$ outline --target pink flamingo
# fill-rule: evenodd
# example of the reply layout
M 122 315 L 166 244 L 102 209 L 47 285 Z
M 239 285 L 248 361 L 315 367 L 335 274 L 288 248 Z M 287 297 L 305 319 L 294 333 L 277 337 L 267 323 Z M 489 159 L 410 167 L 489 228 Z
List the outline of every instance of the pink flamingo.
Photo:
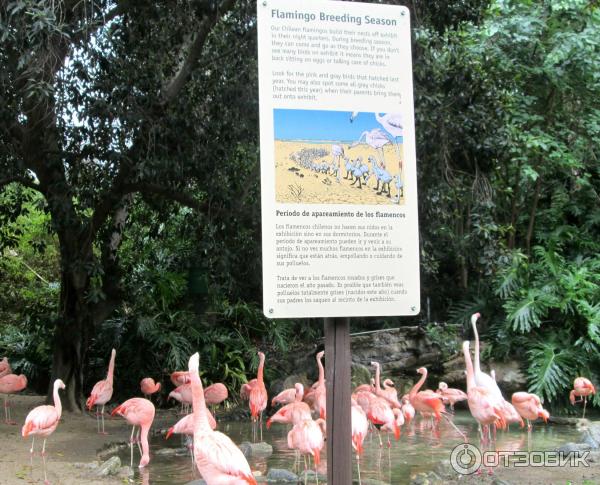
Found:
M 546 423 L 549 418 L 549 412 L 542 407 L 540 398 L 535 394 L 524 392 L 517 392 L 512 394 L 511 402 L 521 417 L 527 419 L 528 431 L 532 429 L 531 421 L 534 421 L 538 418 L 542 418 Z M 521 427 L 524 426 L 522 419 L 521 421 Z
M 194 456 L 197 467 L 203 479 L 210 485 L 257 485 L 247 461 L 240 449 L 225 434 L 211 430 L 207 416 L 207 410 L 201 381 L 199 375 L 199 354 L 195 353 L 189 360 L 189 370 L 191 380 L 193 399 L 194 433 Z
M 356 387 L 354 391 L 354 393 L 362 392 L 363 391 L 375 393 L 375 390 L 374 379 L 371 379 L 371 384 L 362 384 Z
M 62 412 L 62 407 L 59 394 L 59 389 L 65 389 L 65 385 L 60 378 L 54 381 L 53 392 L 54 406 L 46 405 L 38 406 L 29 412 L 27 416 L 21 432 L 24 439 L 32 434 L 32 444 L 30 450 L 31 456 L 33 456 L 34 448 L 35 434 L 44 437 L 42 452 L 44 475 L 44 483 L 48 485 L 45 456 L 45 446 L 47 437 L 55 431 L 60 420 Z
M 165 439 L 169 439 L 173 434 L 182 434 L 190 436 L 193 436 L 194 432 L 193 424 L 194 422 L 194 417 L 193 413 L 187 415 L 180 419 L 175 425 L 170 427 L 165 435 Z M 217 426 L 216 420 L 207 408 L 207 418 L 209 425 L 212 430 L 215 430 Z
M 209 386 L 204 390 L 204 394 L 205 400 L 207 405 L 218 405 L 228 398 L 228 391 L 225 385 L 221 383 L 216 383 Z
M 138 443 L 138 449 L 141 441 L 141 450 L 140 448 L 141 458 L 138 467 L 141 468 L 145 467 L 150 461 L 148 438 L 149 431 L 154 419 L 155 413 L 155 408 L 150 400 L 135 397 L 128 400 L 115 408 L 112 412 L 112 416 L 117 414 L 125 418 L 128 423 L 132 426 L 132 433 L 130 439 L 130 455 L 131 457 L 130 466 L 133 467 L 133 445 L 134 441 Z M 138 433 L 138 438 L 134 440 L 135 426 L 140 426 L 141 432 Z
M 359 485 L 361 484 L 360 467 L 359 463 L 360 461 L 360 457 L 363 452 L 363 444 L 369 428 L 369 423 L 366 415 L 362 408 L 361 408 L 352 397 L 351 409 L 352 445 L 356 453 L 358 475 L 359 477 Z
M 11 374 L 12 374 L 12 370 L 7 357 L 5 356 L 0 362 L 0 378 L 6 375 Z
M 192 403 L 192 397 L 191 384 L 187 383 L 179 386 L 169 393 L 168 399 L 173 399 L 181 403 L 184 413 L 189 407 Z
M 371 366 L 374 366 L 376 371 L 375 382 L 375 394 L 389 402 L 390 406 L 400 408 L 401 405 L 397 398 L 397 393 L 393 387 L 393 386 L 388 387 L 384 389 L 381 389 L 380 382 L 380 364 L 377 362 L 371 362 Z M 384 383 L 390 383 L 394 384 L 390 379 L 386 379 Z
M 271 402 L 271 406 L 275 407 L 274 406 L 278 404 L 282 405 L 289 404 L 295 401 L 296 395 L 296 388 L 287 388 L 282 391 L 273 398 Z
M 430 390 L 419 391 L 427 377 L 427 370 L 424 366 L 420 368 L 416 372 L 422 375 L 422 376 L 409 392 L 409 400 L 414 409 L 419 412 L 430 413 L 434 416 L 436 421 L 439 422 L 443 413 L 445 408 L 440 395 Z
M 415 410 L 411 403 L 408 395 L 404 395 L 401 400 L 402 406 L 401 408 L 404 415 L 405 423 L 408 425 L 415 416 Z
M 387 113 L 382 116 L 378 113 L 375 113 L 375 117 L 377 121 L 382 125 L 386 132 L 390 134 L 393 140 L 399 162 L 399 168 L 402 172 L 402 164 L 399 147 L 396 139 L 403 136 L 403 128 L 402 115 L 399 113 Z
M 317 478 L 318 485 L 318 466 L 320 463 L 320 453 L 324 445 L 324 435 L 326 431 L 326 425 L 325 420 L 320 418 L 314 421 L 311 418 L 298 421 L 289 432 L 287 436 L 288 448 L 298 450 L 301 454 L 313 456 L 315 465 L 315 471 Z
M 106 379 L 97 382 L 94 386 L 89 397 L 86 401 L 87 408 L 91 411 L 92 407 L 96 405 L 96 414 L 98 434 L 109 434 L 105 432 L 104 417 L 104 412 L 105 406 L 111 399 L 113 392 L 113 379 L 116 354 L 116 350 L 112 348 L 111 357 L 109 363 L 107 375 Z M 100 432 L 99 416 L 101 415 L 102 419 L 102 431 Z M 98 406 L 102 406 L 100 415 L 98 411 Z
M 267 429 L 269 429 L 272 423 L 294 424 L 303 419 L 311 419 L 311 411 L 309 405 L 302 401 L 304 390 L 302 383 L 296 383 L 294 389 L 296 393 L 294 402 L 287 404 L 282 407 L 272 416 L 266 421 Z
M 319 414 L 320 419 L 326 419 L 326 396 L 325 375 L 323 366 L 321 360 L 324 354 L 324 351 L 320 351 L 316 357 L 317 365 L 319 370 L 318 379 L 318 385 L 314 389 L 315 409 Z
M 4 394 L 5 424 L 13 425 L 17 423 L 11 420 L 10 411 L 10 402 L 9 397 L 10 395 L 23 390 L 27 387 L 27 377 L 24 375 L 7 374 L 0 378 L 0 393 Z
M 469 341 L 463 342 L 463 352 L 465 360 L 467 373 L 467 387 L 468 405 L 471 413 L 482 429 L 490 425 L 494 424 L 504 429 L 505 423 L 501 409 L 501 403 L 493 393 L 487 388 L 476 384 L 474 372 L 469 349 Z M 482 430 L 481 435 L 483 441 L 484 432 Z
M 573 385 L 574 389 L 570 392 L 570 401 L 573 406 L 578 402 L 584 401 L 582 420 L 585 417 L 585 413 L 587 401 L 587 397 L 596 393 L 595 387 L 590 380 L 584 377 L 577 377 L 574 381 Z M 576 402 L 576 397 L 584 398 Z
M 148 377 L 141 380 L 140 385 L 141 390 L 145 398 L 149 399 L 151 395 L 159 391 L 161 387 L 161 382 L 156 383 L 153 379 Z
M 358 393 L 355 397 L 356 401 L 366 414 L 368 419 L 379 431 L 393 431 L 396 440 L 400 439 L 400 429 L 396 422 L 396 417 L 393 412 L 391 406 L 386 399 L 379 397 L 372 393 L 363 391 Z M 380 432 L 378 434 L 380 446 L 383 446 Z M 388 446 L 391 446 L 391 444 L 388 436 Z
M 252 422 L 255 423 L 260 419 L 261 438 L 262 440 L 262 415 L 268 404 L 268 396 L 264 382 L 264 370 L 265 354 L 261 352 L 258 352 L 259 360 L 259 364 L 257 372 L 257 377 L 255 381 L 253 380 L 243 386 L 242 387 L 242 397 L 246 391 L 248 396 Z
M 445 382 L 439 382 L 437 393 L 442 395 L 446 399 L 450 405 L 450 409 L 454 412 L 454 404 L 465 400 L 469 397 L 467 395 L 464 391 L 457 389 L 453 388 L 449 388 Z
M 181 385 L 186 384 L 190 382 L 189 373 L 186 371 L 174 371 L 170 376 L 171 381 L 175 387 L 177 387 Z

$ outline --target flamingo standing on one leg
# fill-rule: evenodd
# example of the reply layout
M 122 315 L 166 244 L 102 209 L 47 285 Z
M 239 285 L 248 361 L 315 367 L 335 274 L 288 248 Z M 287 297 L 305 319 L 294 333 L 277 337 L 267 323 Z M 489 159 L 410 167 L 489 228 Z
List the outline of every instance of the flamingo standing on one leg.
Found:
M 259 360 L 259 364 L 257 372 L 256 384 L 250 388 L 248 397 L 252 421 L 256 424 L 258 420 L 260 422 L 261 438 L 262 440 L 262 415 L 268 404 L 268 396 L 264 382 L 264 370 L 265 354 L 261 352 L 258 352 Z
M 204 389 L 204 394 L 205 400 L 207 405 L 218 405 L 224 401 L 228 398 L 228 391 L 225 385 L 221 383 L 214 383 Z
M 573 406 L 577 402 L 581 402 L 581 400 L 584 402 L 582 418 L 585 418 L 585 413 L 587 401 L 587 397 L 596 393 L 595 387 L 589 379 L 582 377 L 577 377 L 574 381 L 573 385 L 574 389 L 570 392 L 570 401 Z M 584 398 L 577 401 L 576 402 L 576 397 Z
M 65 385 L 60 378 L 54 381 L 53 392 L 54 406 L 48 405 L 38 406 L 28 413 L 24 424 L 22 428 L 22 435 L 25 439 L 28 435 L 33 435 L 30 453 L 33 458 L 35 435 L 41 435 L 44 439 L 42 448 L 42 452 L 44 475 L 44 483 L 48 485 L 45 456 L 45 446 L 47 437 L 55 431 L 60 420 L 62 412 L 62 407 L 59 394 L 59 389 L 65 389 Z
M 98 434 L 106 434 L 104 424 L 104 410 L 105 406 L 111 399 L 113 392 L 113 378 L 116 354 L 116 350 L 112 348 L 111 357 L 109 363 L 107 375 L 106 379 L 97 382 L 94 386 L 89 397 L 86 401 L 87 408 L 91 411 L 92 407 L 96 405 L 96 413 Z M 102 418 L 102 431 L 100 431 L 99 415 L 98 410 L 98 406 L 102 406 L 100 414 Z
M 0 393 L 4 394 L 5 424 L 13 425 L 17 423 L 11 420 L 10 411 L 10 395 L 23 390 L 27 387 L 27 378 L 25 375 L 7 374 L 0 378 Z
M 211 430 L 207 416 L 207 410 L 201 381 L 199 375 L 199 354 L 195 353 L 189 360 L 189 369 L 191 381 L 193 398 L 194 434 L 194 457 L 196 465 L 203 479 L 210 485 L 258 485 L 245 457 L 238 447 L 225 434 Z
M 141 441 L 141 458 L 138 467 L 142 468 L 147 465 L 150 461 L 148 438 L 149 431 L 155 416 L 155 408 L 151 401 L 143 398 L 131 398 L 115 408 L 112 413 L 113 416 L 117 414 L 125 418 L 128 423 L 132 426 L 132 432 L 130 440 L 130 451 L 131 459 L 130 466 L 133 467 L 133 445 L 134 441 L 138 442 L 138 449 Z M 139 426 L 141 430 L 137 440 L 134 440 L 135 426 Z
M 144 395 L 145 399 L 150 399 L 151 395 L 157 392 L 161 389 L 161 383 L 159 382 L 155 383 L 153 379 L 148 377 L 141 380 L 140 385 L 141 390 Z
M 173 399 L 181 403 L 183 412 L 187 411 L 192 402 L 192 397 L 191 386 L 189 382 L 179 386 L 169 393 L 168 399 Z

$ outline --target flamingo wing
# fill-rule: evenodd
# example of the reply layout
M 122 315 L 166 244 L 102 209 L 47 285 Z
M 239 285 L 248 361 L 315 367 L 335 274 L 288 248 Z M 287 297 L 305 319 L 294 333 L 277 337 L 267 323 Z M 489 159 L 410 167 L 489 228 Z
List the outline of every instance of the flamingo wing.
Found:
M 22 435 L 25 437 L 32 433 L 35 433 L 41 431 L 49 430 L 57 424 L 60 418 L 56 409 L 54 406 L 46 405 L 35 407 L 27 416 L 22 431 Z
M 226 476 L 235 477 L 250 484 L 256 485 L 256 481 L 252 473 L 245 456 L 232 440 L 224 434 L 219 432 L 214 432 L 207 434 L 202 434 L 197 440 L 195 436 L 194 455 L 200 472 L 204 477 L 203 470 L 207 472 L 214 471 Z
M 96 404 L 106 404 L 110 399 L 112 397 L 113 389 L 112 383 L 107 380 L 101 380 L 96 383 L 92 389 L 90 396 L 86 401 L 86 405 L 90 410 Z

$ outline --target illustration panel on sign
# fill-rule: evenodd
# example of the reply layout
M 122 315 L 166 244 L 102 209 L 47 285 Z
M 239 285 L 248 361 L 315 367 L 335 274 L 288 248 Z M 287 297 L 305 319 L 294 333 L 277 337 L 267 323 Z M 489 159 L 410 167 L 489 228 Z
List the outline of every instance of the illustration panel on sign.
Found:
M 358 204 L 363 205 L 404 204 L 404 186 L 405 180 L 404 165 L 402 116 L 398 113 L 381 113 L 309 110 L 275 109 L 274 113 L 276 201 L 280 203 L 321 204 Z

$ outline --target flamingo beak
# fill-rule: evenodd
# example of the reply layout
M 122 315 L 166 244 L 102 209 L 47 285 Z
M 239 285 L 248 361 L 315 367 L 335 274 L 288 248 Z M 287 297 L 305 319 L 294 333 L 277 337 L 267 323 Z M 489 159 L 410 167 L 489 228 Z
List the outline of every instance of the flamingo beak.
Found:
M 169 428 L 166 434 L 165 439 L 168 440 L 173 433 L 174 431 L 174 427 L 170 427 L 172 428 Z

